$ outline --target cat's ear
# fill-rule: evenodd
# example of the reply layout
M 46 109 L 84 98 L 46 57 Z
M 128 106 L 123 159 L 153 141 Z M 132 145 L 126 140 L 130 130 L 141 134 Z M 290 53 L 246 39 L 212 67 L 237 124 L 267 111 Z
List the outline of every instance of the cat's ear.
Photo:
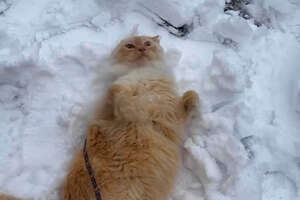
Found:
M 160 37 L 161 36 L 157 35 L 153 37 L 152 38 L 155 42 L 160 43 Z

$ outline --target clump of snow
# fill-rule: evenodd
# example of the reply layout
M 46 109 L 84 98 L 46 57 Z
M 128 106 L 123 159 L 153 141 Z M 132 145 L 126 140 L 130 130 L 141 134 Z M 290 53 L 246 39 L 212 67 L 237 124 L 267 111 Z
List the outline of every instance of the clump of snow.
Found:
M 276 200 L 283 200 L 296 199 L 298 196 L 298 190 L 294 181 L 281 172 L 275 171 L 271 171 L 273 172 L 267 172 L 265 173 L 265 177 L 262 184 L 262 188 L 264 192 L 262 195 L 262 199 L 265 200 L 273 199 Z
M 237 98 L 245 89 L 248 83 L 247 81 L 248 77 L 245 68 L 246 65 L 237 57 L 237 55 L 229 51 L 225 52 L 215 51 L 213 53 L 213 57 L 210 65 L 207 66 L 204 74 L 208 75 L 203 78 L 202 87 L 202 93 L 205 97 L 209 98 L 212 105 L 212 110 L 216 110 L 221 106 L 230 102 Z
M 240 17 L 237 10 L 224 13 L 225 0 L 182 1 L 174 0 L 165 0 L 160 3 L 147 1 L 93 1 L 49 0 L 45 1 L 29 0 L 0 1 L 0 193 L 5 193 L 24 198 L 51 199 L 58 199 L 59 189 L 73 155 L 81 146 L 89 113 L 87 109 L 91 101 L 104 93 L 108 83 L 112 78 L 106 58 L 118 41 L 132 32 L 132 28 L 139 24 L 139 34 L 161 35 L 162 46 L 170 50 L 168 56 L 181 92 L 192 89 L 199 92 L 202 104 L 186 126 L 186 131 L 182 148 L 182 164 L 179 177 L 171 199 L 202 200 L 275 200 L 279 199 L 298 200 L 300 193 L 300 152 L 299 148 L 300 110 L 299 61 L 300 48 L 299 39 L 300 31 L 299 27 L 300 3 L 294 0 L 284 1 L 274 0 L 252 1 L 244 7 L 253 17 L 248 20 Z M 141 3 L 177 25 L 194 22 L 192 32 L 185 38 L 177 38 L 155 24 L 141 8 Z

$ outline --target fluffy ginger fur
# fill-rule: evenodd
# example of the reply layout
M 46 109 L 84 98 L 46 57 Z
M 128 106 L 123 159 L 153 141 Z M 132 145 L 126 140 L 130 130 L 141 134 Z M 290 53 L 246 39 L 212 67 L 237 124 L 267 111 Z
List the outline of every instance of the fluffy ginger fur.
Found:
M 18 200 L 18 199 L 10 196 L 4 195 L 0 195 L 0 200 Z
M 112 54 L 113 65 L 125 69 L 121 77 L 112 83 L 109 88 L 105 99 L 96 110 L 93 122 L 89 123 L 87 131 L 87 148 L 90 163 L 94 171 L 95 177 L 104 200 L 167 200 L 175 182 L 180 161 L 179 149 L 182 127 L 189 114 L 196 107 L 198 100 L 198 95 L 193 91 L 187 91 L 181 96 L 177 94 L 176 86 L 163 61 L 163 51 L 159 44 L 159 37 L 136 36 L 121 41 Z M 89 175 L 86 169 L 82 149 L 77 154 L 72 162 L 67 176 L 62 186 L 62 200 L 93 200 L 95 196 Z M 15 198 L 0 196 L 0 200 L 15 200 Z M 134 45 L 134 49 L 128 48 L 128 44 Z M 147 41 L 151 42 L 150 47 Z
M 160 73 L 160 69 L 152 68 L 138 69 L 133 71 L 127 75 L 122 77 L 112 84 L 109 90 L 110 109 L 112 114 L 110 120 L 95 119 L 95 122 L 90 124 L 88 130 L 88 134 L 87 147 L 91 164 L 94 170 L 96 179 L 101 191 L 104 200 L 167 200 L 171 190 L 175 182 L 180 160 L 179 155 L 179 148 L 182 126 L 188 115 L 196 105 L 198 97 L 196 93 L 192 91 L 188 91 L 181 97 L 177 95 L 173 81 Z M 72 166 L 64 186 L 64 200 L 94 199 L 95 197 L 85 165 L 82 153 L 80 151 Z

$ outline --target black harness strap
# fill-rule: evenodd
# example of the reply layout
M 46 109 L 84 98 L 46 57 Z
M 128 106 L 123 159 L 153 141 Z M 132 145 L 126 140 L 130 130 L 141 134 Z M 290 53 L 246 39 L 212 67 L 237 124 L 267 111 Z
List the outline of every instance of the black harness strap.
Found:
M 83 152 L 85 163 L 86 168 L 88 171 L 90 178 L 95 194 L 97 200 L 102 200 L 102 197 L 98 186 L 95 178 L 94 173 L 89 161 L 87 149 L 86 150 L 87 136 L 85 139 L 84 145 Z

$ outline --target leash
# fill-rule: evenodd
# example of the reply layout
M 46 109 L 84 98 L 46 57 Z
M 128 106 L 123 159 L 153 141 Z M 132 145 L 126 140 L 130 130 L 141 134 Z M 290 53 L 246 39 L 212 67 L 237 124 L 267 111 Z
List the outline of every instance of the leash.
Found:
M 89 161 L 87 149 L 86 150 L 87 136 L 85 139 L 84 145 L 83 152 L 85 163 L 86 168 L 88 171 L 90 178 L 95 194 L 97 200 L 103 200 L 97 183 L 95 178 L 94 173 Z

